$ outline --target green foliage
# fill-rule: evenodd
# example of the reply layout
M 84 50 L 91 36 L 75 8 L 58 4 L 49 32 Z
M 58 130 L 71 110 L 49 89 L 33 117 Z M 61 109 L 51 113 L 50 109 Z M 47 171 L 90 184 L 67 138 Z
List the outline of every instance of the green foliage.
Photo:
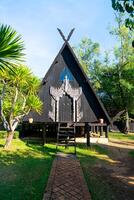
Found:
M 130 29 L 126 28 L 123 20 L 123 16 L 119 14 L 119 17 L 116 17 L 117 26 L 111 28 L 110 32 L 111 36 L 116 37 L 117 43 L 113 49 L 112 60 L 109 55 L 109 52 L 105 52 L 103 59 L 99 57 L 100 53 L 99 52 L 99 43 L 94 43 L 88 38 L 82 40 L 78 46 L 74 48 L 78 58 L 84 70 L 90 79 L 92 83 L 98 94 L 102 100 L 110 115 L 113 116 L 122 110 L 128 110 L 130 115 L 134 113 L 134 64 L 133 66 L 134 60 L 134 50 L 132 47 L 132 38 L 134 37 L 134 33 Z
M 3 102 L 2 107 L 2 111 L 9 125 L 13 124 L 15 120 L 20 121 L 22 117 L 29 113 L 32 110 L 41 113 L 42 102 L 40 100 L 38 96 L 38 92 L 40 85 L 40 80 L 32 74 L 31 70 L 25 66 L 24 65 L 20 65 L 15 67 L 14 70 L 9 69 L 0 72 L 1 81 L 0 86 L 0 92 L 2 96 L 3 87 L 5 87 L 5 89 L 4 96 L 2 100 Z
M 39 113 L 41 113 L 42 109 L 42 108 L 41 104 L 42 106 L 40 99 L 39 100 L 38 96 L 33 95 L 29 95 L 27 99 L 27 106 L 30 108 L 32 108 L 30 109 Z
M 131 39 L 134 35 L 133 34 L 129 29 L 125 27 L 121 17 L 117 18 L 116 18 L 118 26 L 119 27 L 113 28 L 110 32 L 110 34 L 118 39 L 118 43 L 113 50 L 114 56 L 112 63 L 107 63 L 107 65 L 104 64 L 99 75 L 99 79 L 101 83 L 101 88 L 100 94 L 103 90 L 103 97 L 102 97 L 106 104 L 107 104 L 108 100 L 112 108 L 114 107 L 116 111 L 117 112 L 125 109 L 129 111 L 129 113 L 133 113 L 134 109 L 134 64 L 133 66 L 134 60 L 134 50 L 131 45 Z
M 79 60 L 79 61 L 83 68 L 86 74 L 90 79 L 90 80 L 96 89 L 100 87 L 99 83 L 96 78 L 96 76 L 98 72 L 100 69 L 100 63 L 101 65 L 99 58 L 100 53 L 100 49 L 99 44 L 92 41 L 91 39 L 87 38 L 83 38 L 79 44 L 75 47 L 73 47 L 74 50 Z
M 134 30 L 134 1 L 132 0 L 122 0 L 124 1 L 118 0 L 110 0 L 112 1 L 112 5 L 113 9 L 117 11 L 118 12 L 127 14 L 126 15 L 125 23 L 126 27 L 128 27 L 132 30 Z
M 22 61 L 22 59 L 24 56 L 23 49 L 24 51 L 24 44 L 22 40 L 21 35 L 19 35 L 11 26 L 3 25 L 4 24 L 0 25 L 0 68 L 1 70 L 8 67 L 13 67 L 11 66 L 19 61 Z
M 11 85 L 12 85 L 19 88 L 26 86 L 28 86 L 28 80 L 27 80 L 29 76 L 29 80 L 31 78 L 32 74 L 32 73 L 29 69 L 29 68 L 23 65 L 18 65 L 20 66 L 16 67 L 14 71 L 12 70 L 8 70 L 8 77 L 7 75 L 8 79 L 9 77 L 8 84 L 11 83 Z
M 97 62 L 97 58 L 99 55 L 99 50 L 100 52 L 99 45 L 100 44 L 92 42 L 92 40 L 88 38 L 83 38 L 79 44 L 77 45 L 79 46 L 74 47 L 74 51 L 75 51 L 81 64 L 82 65 L 84 70 L 88 76 L 90 75 L 90 71 L 93 70 L 93 65 Z

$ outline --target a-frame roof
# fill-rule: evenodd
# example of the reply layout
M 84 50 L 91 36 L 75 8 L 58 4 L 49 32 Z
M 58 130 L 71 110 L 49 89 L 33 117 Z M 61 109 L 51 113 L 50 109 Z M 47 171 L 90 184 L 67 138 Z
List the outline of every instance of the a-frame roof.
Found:
M 70 59 L 73 59 L 73 61 L 79 70 L 81 76 L 83 81 L 86 86 L 87 90 L 93 91 L 92 92 L 92 93 L 94 96 L 97 102 L 97 106 L 99 106 L 104 115 L 107 122 L 107 123 L 111 123 L 111 120 L 106 110 L 98 96 L 96 94 L 87 76 L 84 71 L 75 54 L 73 51 L 73 50 L 67 40 L 66 40 L 63 45 L 53 62 L 45 76 L 42 82 L 43 85 L 46 81 L 46 78 L 51 70 L 51 69 L 54 65 L 59 55 L 65 56 L 65 49 L 67 53 L 68 51 L 68 56 L 70 56 Z M 75 69 L 74 70 L 75 72 Z

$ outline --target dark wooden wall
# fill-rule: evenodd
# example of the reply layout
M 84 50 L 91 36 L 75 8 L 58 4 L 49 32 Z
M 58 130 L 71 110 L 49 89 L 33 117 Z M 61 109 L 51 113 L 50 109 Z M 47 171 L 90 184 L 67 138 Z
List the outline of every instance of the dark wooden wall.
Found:
M 30 114 L 33 118 L 36 123 L 36 121 L 43 122 L 52 122 L 52 119 L 49 118 L 49 111 L 52 111 L 50 88 L 52 86 L 57 88 L 60 87 L 63 82 L 61 79 L 61 72 L 65 69 L 63 68 L 68 68 L 73 77 L 73 80 L 70 80 L 70 85 L 71 83 L 72 88 L 76 88 L 80 87 L 82 88 L 81 103 L 81 111 L 83 111 L 83 116 L 80 122 L 94 122 L 98 121 L 99 118 L 103 118 L 105 122 L 108 122 L 107 118 L 94 93 L 90 87 L 78 64 L 75 59 L 68 46 L 66 44 L 61 52 L 56 58 L 54 62 L 48 71 L 44 79 L 40 90 L 39 95 L 44 104 L 43 107 L 42 113 L 43 114 L 39 115 L 35 113 Z M 65 110 L 63 108 L 63 104 L 59 107 L 65 111 L 64 116 L 63 118 L 69 120 L 69 122 L 71 117 L 72 119 L 72 113 L 70 113 L 70 107 L 66 108 Z M 62 102 L 62 103 L 72 103 L 70 99 L 65 97 L 61 100 L 66 102 Z M 28 120 L 29 116 L 28 116 L 24 118 L 24 122 Z M 63 113 L 60 109 L 60 114 L 63 115 Z

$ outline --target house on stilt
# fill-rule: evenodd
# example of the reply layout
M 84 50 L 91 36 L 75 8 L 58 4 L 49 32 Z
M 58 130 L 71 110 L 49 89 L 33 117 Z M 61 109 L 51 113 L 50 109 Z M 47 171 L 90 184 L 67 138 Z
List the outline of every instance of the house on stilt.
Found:
M 108 114 L 100 100 L 97 96 L 94 90 L 91 85 L 89 80 L 84 71 L 73 51 L 68 41 L 73 31 L 73 29 L 66 40 L 60 29 L 59 31 L 64 41 L 63 45 L 48 71 L 42 81 L 41 87 L 39 93 L 40 98 L 43 102 L 43 106 L 41 116 L 37 113 L 32 112 L 24 118 L 22 126 L 22 137 L 31 136 L 45 137 L 57 135 L 58 129 L 62 123 L 66 128 L 71 125 L 75 125 L 76 129 L 76 134 L 83 134 L 83 129 L 85 133 L 89 129 L 96 132 L 100 131 L 100 135 L 102 135 L 102 132 L 105 131 L 105 136 L 108 137 L 107 132 L 110 121 Z M 29 123 L 31 119 L 34 123 Z

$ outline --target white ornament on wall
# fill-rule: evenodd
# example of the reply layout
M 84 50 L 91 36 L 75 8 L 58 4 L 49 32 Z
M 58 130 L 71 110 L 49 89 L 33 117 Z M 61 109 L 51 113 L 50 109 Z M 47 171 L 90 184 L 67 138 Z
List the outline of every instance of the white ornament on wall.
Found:
M 68 78 L 67 80 L 67 76 L 65 76 L 65 79 L 64 79 L 62 84 L 61 87 L 57 88 L 51 86 L 50 88 L 51 100 L 52 111 L 49 112 L 49 117 L 54 121 L 59 121 L 59 101 L 62 96 L 66 94 L 73 98 L 73 121 L 76 122 L 80 121 L 83 116 L 83 114 L 81 111 L 80 113 L 81 103 L 80 97 L 82 93 L 82 89 L 81 87 L 77 88 L 72 88 L 72 86 L 70 84 Z M 76 117 L 76 113 L 77 111 L 77 115 Z M 77 108 L 77 109 L 74 108 L 78 107 Z M 56 109 L 56 114 L 55 112 Z

